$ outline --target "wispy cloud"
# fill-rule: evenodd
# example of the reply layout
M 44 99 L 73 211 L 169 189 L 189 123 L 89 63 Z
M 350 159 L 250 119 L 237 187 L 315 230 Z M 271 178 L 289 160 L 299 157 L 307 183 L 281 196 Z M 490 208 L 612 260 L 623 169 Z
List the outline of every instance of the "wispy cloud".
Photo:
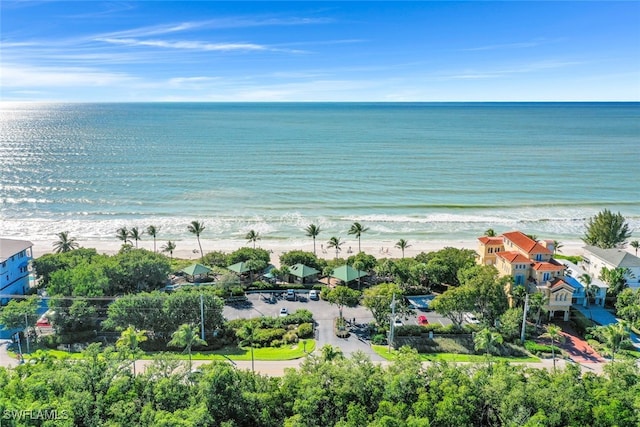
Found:
M 144 40 L 129 38 L 106 38 L 95 40 L 107 43 L 131 46 L 144 46 L 161 48 L 176 49 L 198 50 L 205 51 L 235 51 L 239 50 L 246 51 L 256 51 L 275 50 L 266 46 L 252 43 L 211 43 L 199 41 L 176 41 L 154 40 Z

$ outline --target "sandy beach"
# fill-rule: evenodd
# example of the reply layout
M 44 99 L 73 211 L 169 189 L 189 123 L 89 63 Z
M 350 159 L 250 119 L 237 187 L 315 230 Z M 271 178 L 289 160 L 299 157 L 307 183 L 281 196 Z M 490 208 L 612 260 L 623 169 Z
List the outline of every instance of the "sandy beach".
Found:
M 477 240 L 425 241 L 412 241 L 408 238 L 410 246 L 405 249 L 405 257 L 412 257 L 422 252 L 436 251 L 445 247 L 451 247 L 476 250 L 478 245 Z M 258 241 L 256 247 L 271 251 L 271 262 L 279 268 L 279 258 L 282 253 L 294 250 L 303 250 L 313 252 L 313 243 L 311 239 L 295 241 Z M 362 249 L 365 253 L 373 255 L 377 258 L 400 258 L 402 254 L 401 250 L 395 247 L 395 241 L 368 240 L 363 234 Z M 252 245 L 242 240 L 214 240 L 200 239 L 204 253 L 215 251 L 232 252 L 242 247 L 251 247 Z M 121 241 L 115 239 L 111 240 L 78 240 L 79 245 L 86 248 L 94 248 L 100 253 L 111 255 L 117 253 L 121 247 Z M 176 249 L 173 253 L 174 258 L 192 259 L 196 260 L 200 257 L 196 239 L 175 240 Z M 579 240 L 562 242 L 561 255 L 582 255 L 583 242 Z M 54 240 L 48 241 L 31 241 L 34 242 L 33 253 L 36 258 L 46 253 L 51 253 L 53 249 L 52 245 Z M 345 239 L 339 257 L 346 258 L 357 252 L 359 243 L 354 239 Z M 316 240 L 316 252 L 319 258 L 330 259 L 335 258 L 335 250 L 327 249 L 325 240 Z M 153 241 L 146 239 L 138 242 L 138 247 L 153 251 Z M 158 240 L 156 244 L 159 252 L 161 246 L 165 244 L 166 240 Z

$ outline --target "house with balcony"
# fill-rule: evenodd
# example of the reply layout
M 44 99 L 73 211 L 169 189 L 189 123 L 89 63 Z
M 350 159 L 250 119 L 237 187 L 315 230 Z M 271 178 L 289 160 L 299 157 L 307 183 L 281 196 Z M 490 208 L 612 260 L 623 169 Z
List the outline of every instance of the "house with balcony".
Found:
M 548 303 L 546 307 L 551 317 L 557 312 L 564 312 L 564 318 L 568 319 L 570 306 L 572 302 L 573 288 L 571 284 L 564 281 L 566 266 L 552 258 L 553 252 L 552 242 L 548 241 L 539 242 L 532 239 L 520 231 L 511 231 L 496 237 L 490 237 L 484 236 L 479 238 L 478 263 L 482 265 L 494 265 L 498 271 L 500 276 L 513 276 L 513 286 L 524 286 L 528 293 L 543 292 L 548 299 Z M 506 291 L 511 302 L 511 287 Z
M 32 249 L 33 245 L 30 241 L 8 239 L 0 238 L 0 305 L 6 305 L 11 298 L 10 295 L 22 295 L 26 294 L 29 288 L 29 265 L 32 258 Z
M 604 267 L 610 270 L 617 268 L 629 269 L 625 276 L 626 282 L 630 288 L 635 289 L 640 288 L 640 258 L 622 249 L 615 248 L 611 249 L 604 249 L 593 246 L 585 246 L 581 265 L 583 269 L 595 278 L 599 278 Z

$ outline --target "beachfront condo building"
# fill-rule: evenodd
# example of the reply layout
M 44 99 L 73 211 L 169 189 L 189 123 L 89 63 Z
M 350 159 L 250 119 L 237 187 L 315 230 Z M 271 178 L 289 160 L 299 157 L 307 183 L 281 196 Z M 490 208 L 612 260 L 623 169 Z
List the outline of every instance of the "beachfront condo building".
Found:
M 32 258 L 32 243 L 28 241 L 8 239 L 0 238 L 0 305 L 6 305 L 11 298 L 11 295 L 22 295 L 26 294 L 29 288 L 29 264 Z
M 528 293 L 540 292 L 545 295 L 547 302 L 544 308 L 548 311 L 550 318 L 562 312 L 564 320 L 568 320 L 571 304 L 575 302 L 574 293 L 578 290 L 565 278 L 566 266 L 552 258 L 553 252 L 553 243 L 549 241 L 539 242 L 519 231 L 511 231 L 495 237 L 483 236 L 479 238 L 478 263 L 482 265 L 492 265 L 497 269 L 500 276 L 513 276 L 513 281 L 506 290 L 511 304 L 514 302 L 511 296 L 513 286 L 524 286 Z

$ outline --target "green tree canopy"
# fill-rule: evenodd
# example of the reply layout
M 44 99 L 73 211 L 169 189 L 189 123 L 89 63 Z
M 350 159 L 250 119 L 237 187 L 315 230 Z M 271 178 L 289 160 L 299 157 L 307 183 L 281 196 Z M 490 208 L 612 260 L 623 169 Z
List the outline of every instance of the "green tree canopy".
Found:
M 389 324 L 392 310 L 391 306 L 394 294 L 396 302 L 396 313 L 399 315 L 404 313 L 408 309 L 403 301 L 403 292 L 399 285 L 392 283 L 384 283 L 364 290 L 362 304 L 370 310 L 377 324 L 381 326 L 385 326 Z
M 350 288 L 346 286 L 337 286 L 331 289 L 326 287 L 322 292 L 322 298 L 338 307 L 340 318 L 343 318 L 343 308 L 346 306 L 351 307 L 355 307 L 358 303 L 361 296 L 361 292 Z
M 605 249 L 614 248 L 624 244 L 631 234 L 628 224 L 625 219 L 620 213 L 614 214 L 609 209 L 605 209 L 587 220 L 586 224 L 586 230 L 582 240 L 589 245 L 596 246 Z
M 316 269 L 317 270 L 322 271 L 326 263 L 321 262 L 316 256 L 316 255 L 311 252 L 304 251 L 300 250 L 293 250 L 284 253 L 280 255 L 280 262 L 282 266 L 292 266 L 299 263 L 303 264 Z
M 270 255 L 269 251 L 260 248 L 256 248 L 242 247 L 229 254 L 227 257 L 227 265 L 224 266 L 232 265 L 239 262 L 247 262 L 251 260 L 258 260 L 263 262 L 265 266 L 270 262 Z
M 8 329 L 8 330 L 33 326 L 39 317 L 37 311 L 39 304 L 38 297 L 33 296 L 22 301 L 13 299 L 8 302 L 6 306 L 0 308 L 0 325 L 3 325 L 4 329 Z

